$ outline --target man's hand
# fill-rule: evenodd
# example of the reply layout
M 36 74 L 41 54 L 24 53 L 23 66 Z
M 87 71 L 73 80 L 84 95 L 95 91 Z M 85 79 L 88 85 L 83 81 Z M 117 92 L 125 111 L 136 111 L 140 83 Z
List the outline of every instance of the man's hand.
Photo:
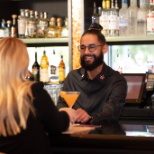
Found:
M 80 108 L 76 110 L 77 116 L 76 122 L 85 123 L 89 120 L 90 116 L 86 111 Z

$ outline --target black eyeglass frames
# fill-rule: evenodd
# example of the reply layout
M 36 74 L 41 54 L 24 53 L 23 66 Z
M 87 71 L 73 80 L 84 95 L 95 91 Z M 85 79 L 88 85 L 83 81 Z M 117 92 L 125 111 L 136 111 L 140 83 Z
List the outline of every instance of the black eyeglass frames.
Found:
M 83 45 L 79 45 L 78 48 L 78 49 L 81 53 L 85 52 L 85 51 L 87 47 L 90 52 L 94 52 L 97 48 L 99 46 L 104 46 L 102 45 L 89 44 L 88 46 Z

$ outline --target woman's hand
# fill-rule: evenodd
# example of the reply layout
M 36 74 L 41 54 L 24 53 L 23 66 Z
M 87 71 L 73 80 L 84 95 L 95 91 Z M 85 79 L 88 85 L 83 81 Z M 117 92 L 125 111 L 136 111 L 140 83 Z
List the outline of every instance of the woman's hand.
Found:
M 77 116 L 77 114 L 75 110 L 71 108 L 65 107 L 61 108 L 60 107 L 59 111 L 63 111 L 67 112 L 68 116 L 69 114 L 70 121 L 72 124 L 76 122 Z

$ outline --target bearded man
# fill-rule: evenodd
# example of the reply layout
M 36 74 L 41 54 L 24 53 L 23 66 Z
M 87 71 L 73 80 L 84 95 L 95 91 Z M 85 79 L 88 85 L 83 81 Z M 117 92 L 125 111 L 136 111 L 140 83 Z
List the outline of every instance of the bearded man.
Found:
M 102 26 L 96 23 L 93 23 L 88 30 L 83 33 L 80 40 L 80 44 L 78 47 L 80 54 L 80 58 L 81 68 L 71 71 L 67 76 L 64 83 L 62 90 L 67 91 L 79 91 L 80 95 L 72 108 L 76 110 L 77 118 L 76 122 L 79 123 L 99 125 L 104 122 L 111 121 L 117 121 L 119 117 L 122 107 L 125 103 L 126 93 L 127 95 L 127 83 L 125 79 L 119 72 L 114 70 L 110 67 L 105 64 L 104 59 L 104 55 L 108 50 L 108 45 L 106 44 L 106 40 L 104 36 L 101 32 L 102 30 Z M 57 104 L 57 107 L 60 108 L 68 107 L 64 99 L 60 97 Z

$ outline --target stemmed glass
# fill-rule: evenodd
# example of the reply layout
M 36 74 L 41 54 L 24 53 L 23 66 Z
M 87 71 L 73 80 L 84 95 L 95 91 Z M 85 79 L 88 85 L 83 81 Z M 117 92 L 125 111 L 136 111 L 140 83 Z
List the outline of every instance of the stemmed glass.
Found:
M 76 91 L 61 91 L 60 94 L 60 96 L 64 99 L 67 104 L 69 108 L 72 108 L 78 98 L 80 94 L 80 92 Z M 76 124 L 72 124 L 70 121 L 70 127 L 75 125 Z
M 62 91 L 61 90 L 60 95 L 66 102 L 69 108 L 72 108 L 78 98 L 80 94 L 80 92 L 76 91 Z

